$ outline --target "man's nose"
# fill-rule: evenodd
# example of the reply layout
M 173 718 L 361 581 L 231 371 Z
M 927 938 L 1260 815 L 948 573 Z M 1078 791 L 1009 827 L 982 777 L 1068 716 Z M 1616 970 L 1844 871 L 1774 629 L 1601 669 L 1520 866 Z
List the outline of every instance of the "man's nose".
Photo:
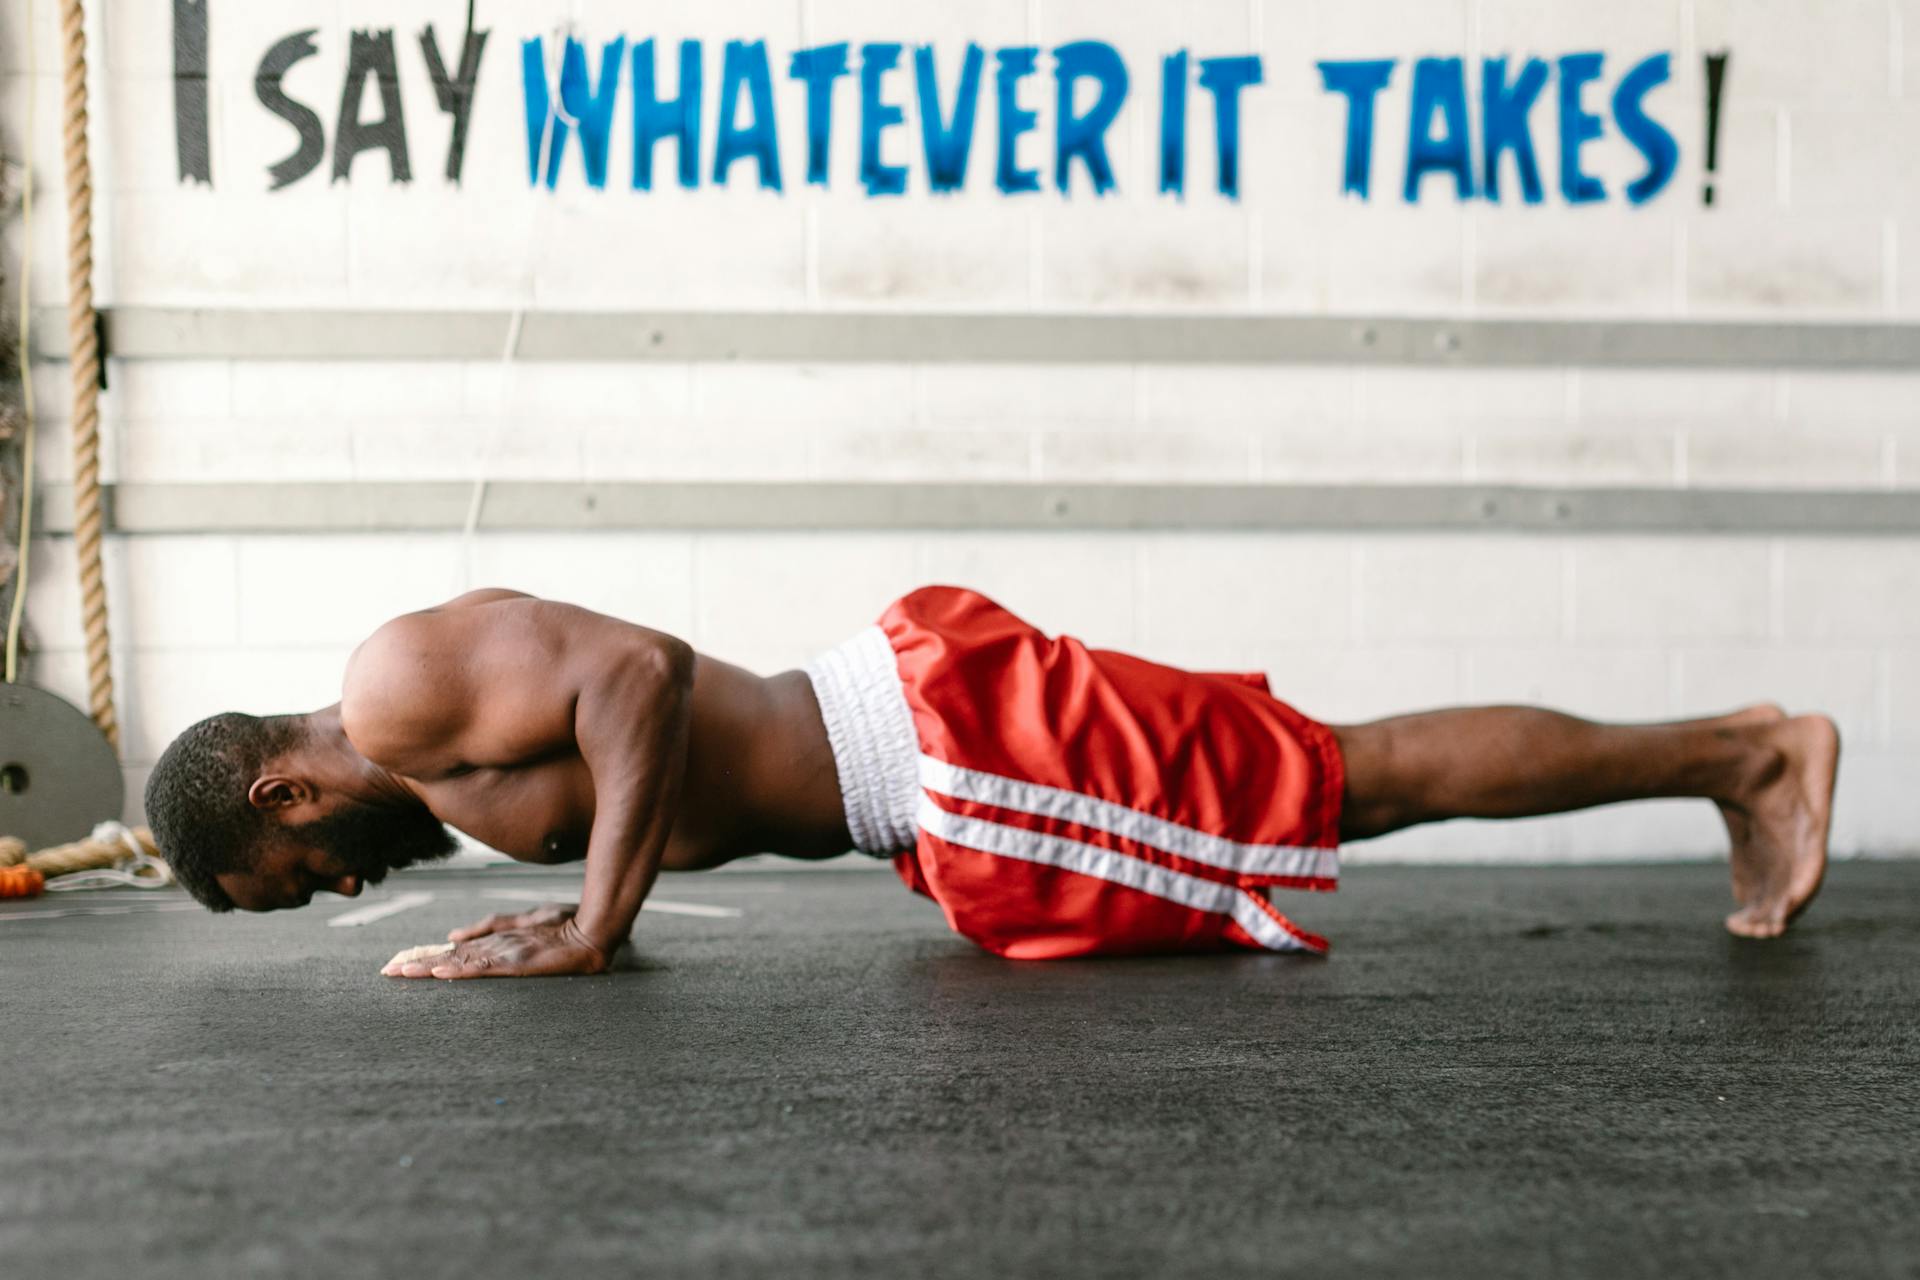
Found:
M 356 875 L 346 875 L 332 882 L 329 887 L 330 891 L 345 897 L 358 897 L 364 886 L 362 880 Z

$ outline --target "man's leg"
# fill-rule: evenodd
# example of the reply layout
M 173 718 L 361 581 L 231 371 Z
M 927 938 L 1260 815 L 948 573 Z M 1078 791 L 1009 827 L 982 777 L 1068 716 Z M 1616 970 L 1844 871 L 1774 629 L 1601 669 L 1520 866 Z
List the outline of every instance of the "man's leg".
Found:
M 1731 931 L 1749 937 L 1776 937 L 1815 894 L 1823 875 L 1839 740 L 1833 722 L 1822 716 L 1785 717 L 1777 707 L 1763 706 L 1715 719 L 1644 725 L 1600 724 L 1545 710 L 1520 707 L 1465 708 L 1403 716 L 1335 730 L 1348 771 L 1341 828 L 1342 839 L 1360 840 L 1421 823 L 1460 817 L 1507 818 L 1556 813 L 1623 801 L 1664 797 L 1698 797 L 1715 801 L 1729 829 L 1735 910 L 1725 922 Z

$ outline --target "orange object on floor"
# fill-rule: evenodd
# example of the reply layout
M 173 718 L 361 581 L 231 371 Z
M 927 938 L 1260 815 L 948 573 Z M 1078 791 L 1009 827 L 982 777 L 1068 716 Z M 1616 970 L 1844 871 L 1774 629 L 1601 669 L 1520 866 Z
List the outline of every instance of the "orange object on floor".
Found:
M 0 899 L 37 897 L 43 893 L 45 888 L 45 877 L 39 870 L 23 865 L 0 868 Z

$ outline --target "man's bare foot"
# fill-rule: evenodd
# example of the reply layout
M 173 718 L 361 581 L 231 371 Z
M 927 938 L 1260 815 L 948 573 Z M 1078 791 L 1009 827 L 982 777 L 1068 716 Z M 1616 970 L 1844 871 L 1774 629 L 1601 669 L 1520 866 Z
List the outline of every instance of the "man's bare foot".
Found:
M 1777 703 L 1765 702 L 1748 706 L 1719 718 L 1720 722 L 1730 727 L 1776 723 L 1787 718 L 1785 710 Z
M 1712 718 L 1707 722 L 1721 728 L 1736 728 L 1777 723 L 1787 718 L 1784 708 L 1772 701 L 1750 705 L 1719 717 Z M 1750 823 L 1746 813 L 1738 804 L 1721 801 L 1716 806 L 1729 834 L 1731 847 L 1738 848 L 1749 842 Z
M 1732 889 L 1739 908 L 1725 919 L 1727 929 L 1740 937 L 1768 938 L 1780 935 L 1817 892 L 1825 871 L 1833 792 L 1840 746 L 1837 728 L 1829 718 L 1815 714 L 1782 720 L 1776 708 L 1754 707 L 1726 719 L 1754 732 L 1759 767 L 1739 795 L 1719 805 L 1731 837 Z

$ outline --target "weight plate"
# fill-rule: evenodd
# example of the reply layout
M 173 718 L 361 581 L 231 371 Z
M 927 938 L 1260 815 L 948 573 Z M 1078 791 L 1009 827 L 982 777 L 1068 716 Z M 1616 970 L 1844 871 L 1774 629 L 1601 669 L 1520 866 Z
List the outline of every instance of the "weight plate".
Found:
M 0 684 L 0 834 L 17 836 L 33 850 L 86 837 L 97 823 L 122 816 L 125 780 L 113 750 L 92 720 L 75 706 L 44 690 L 21 684 Z

